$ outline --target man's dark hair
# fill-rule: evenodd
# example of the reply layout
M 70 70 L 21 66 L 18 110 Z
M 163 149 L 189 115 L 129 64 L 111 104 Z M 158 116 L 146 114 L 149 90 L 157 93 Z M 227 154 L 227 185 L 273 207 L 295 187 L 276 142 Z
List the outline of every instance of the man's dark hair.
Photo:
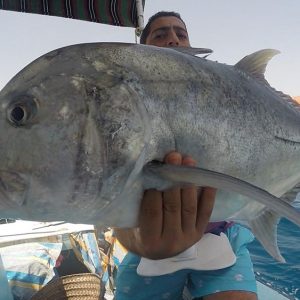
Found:
M 140 44 L 146 44 L 146 40 L 150 32 L 150 29 L 152 22 L 161 17 L 175 17 L 181 20 L 185 26 L 186 28 L 186 25 L 184 21 L 182 19 L 179 13 L 178 13 L 171 11 L 160 11 L 149 18 L 148 22 L 142 32 L 140 39 Z

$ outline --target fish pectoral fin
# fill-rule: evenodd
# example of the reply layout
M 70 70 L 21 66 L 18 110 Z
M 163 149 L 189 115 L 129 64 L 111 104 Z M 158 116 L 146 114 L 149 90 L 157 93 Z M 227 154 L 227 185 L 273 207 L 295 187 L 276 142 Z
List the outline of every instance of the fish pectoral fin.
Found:
M 197 167 L 181 166 L 171 165 L 157 162 L 147 164 L 143 169 L 143 177 L 144 189 L 148 189 L 153 188 L 159 190 L 164 190 L 174 186 L 179 186 L 190 185 L 212 187 L 218 189 L 236 193 L 249 198 L 249 202 L 253 200 L 264 205 L 269 209 L 275 212 L 280 216 L 288 219 L 299 226 L 300 226 L 300 212 L 285 201 L 256 186 L 242 180 L 229 175 L 201 168 Z
M 265 249 L 273 258 L 279 262 L 284 263 L 286 262 L 282 256 L 278 247 L 277 242 L 277 226 L 279 222 L 280 218 L 277 214 L 269 210 L 265 210 L 261 215 L 249 222 L 251 230 L 255 236 Z

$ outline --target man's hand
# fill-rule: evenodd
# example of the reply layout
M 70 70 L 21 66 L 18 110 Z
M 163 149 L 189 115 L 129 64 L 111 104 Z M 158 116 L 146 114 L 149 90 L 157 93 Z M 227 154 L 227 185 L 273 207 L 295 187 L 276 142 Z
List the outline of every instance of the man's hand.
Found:
M 149 190 L 145 191 L 141 204 L 139 216 L 139 227 L 135 229 L 115 229 L 116 235 L 120 242 L 130 251 L 147 258 L 154 259 L 160 259 L 176 255 L 185 250 L 200 240 L 204 233 L 212 212 L 216 191 L 214 188 L 208 188 L 198 189 L 197 187 L 191 186 L 192 187 L 175 188 L 162 192 L 155 190 Z M 172 152 L 165 157 L 165 162 L 169 164 L 195 166 L 196 162 L 189 156 L 183 157 L 177 152 Z

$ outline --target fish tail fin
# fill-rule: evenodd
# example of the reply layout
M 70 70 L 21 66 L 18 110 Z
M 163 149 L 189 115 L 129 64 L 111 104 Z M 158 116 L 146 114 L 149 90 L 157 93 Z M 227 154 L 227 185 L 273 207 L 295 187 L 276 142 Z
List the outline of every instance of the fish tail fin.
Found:
M 253 233 L 266 250 L 273 258 L 279 262 L 284 263 L 286 262 L 279 250 L 277 242 L 277 226 L 280 220 L 280 216 L 274 212 L 269 210 L 266 210 L 256 218 L 250 221 L 250 227 Z

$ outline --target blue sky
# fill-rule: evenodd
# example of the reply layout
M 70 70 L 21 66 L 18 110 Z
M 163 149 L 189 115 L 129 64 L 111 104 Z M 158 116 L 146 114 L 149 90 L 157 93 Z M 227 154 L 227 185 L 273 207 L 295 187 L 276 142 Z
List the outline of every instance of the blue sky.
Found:
M 187 25 L 192 45 L 196 47 L 207 47 L 214 50 L 214 54 L 210 56 L 210 59 L 229 64 L 234 64 L 243 57 L 255 51 L 265 48 L 272 48 L 280 50 L 281 54 L 273 58 L 268 67 L 266 77 L 272 86 L 293 96 L 300 95 L 300 88 L 298 75 L 300 68 L 300 57 L 299 53 L 300 39 L 300 0 L 253 0 L 249 1 L 237 0 L 211 0 L 207 1 L 193 0 L 184 1 L 174 0 L 146 0 L 145 13 L 145 19 L 160 10 L 172 10 L 180 12 Z M 110 41 L 135 42 L 133 29 L 116 27 L 105 25 L 67 19 L 9 12 L 0 10 L 0 26 L 1 30 L 0 41 L 0 89 L 21 69 L 36 58 L 54 49 L 67 45 L 85 42 Z

